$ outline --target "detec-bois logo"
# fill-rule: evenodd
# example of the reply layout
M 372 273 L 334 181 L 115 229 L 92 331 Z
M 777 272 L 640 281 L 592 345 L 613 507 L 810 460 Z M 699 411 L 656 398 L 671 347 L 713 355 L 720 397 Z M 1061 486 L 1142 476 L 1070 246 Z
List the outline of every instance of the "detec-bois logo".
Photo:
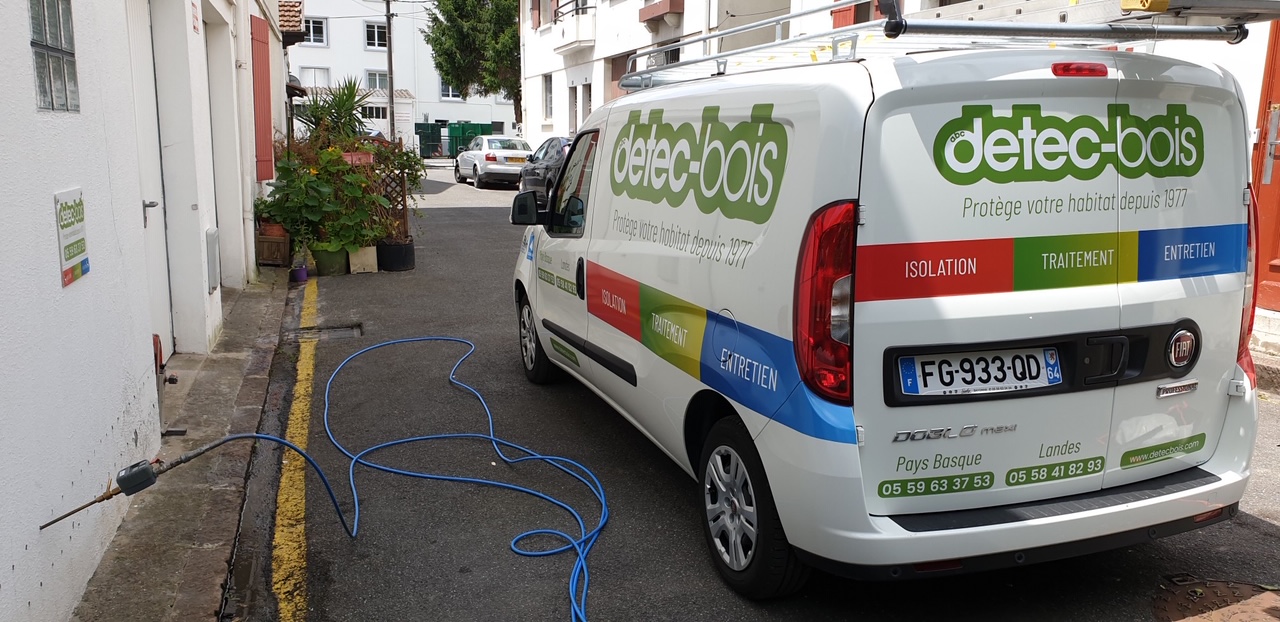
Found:
M 753 107 L 749 119 L 730 125 L 720 120 L 720 106 L 704 107 L 700 126 L 684 123 L 677 126 L 663 121 L 663 109 L 651 109 L 643 121 L 641 111 L 632 111 L 617 138 L 611 156 L 610 177 L 614 194 L 652 203 L 680 207 L 691 192 L 700 211 L 709 215 L 720 209 L 725 217 L 763 224 L 769 220 L 776 204 L 786 165 L 788 142 L 786 127 L 772 119 L 773 104 L 758 104 Z
M 1109 104 L 1105 118 L 1084 115 L 1070 118 L 1042 114 L 1040 104 L 1013 105 L 1009 116 L 998 116 L 991 105 L 963 106 L 961 116 L 946 123 L 935 138 L 933 152 L 935 165 L 944 178 L 955 184 L 968 185 L 984 180 L 1000 183 L 1039 181 L 1056 181 L 1069 177 L 1085 180 L 1094 179 L 1111 166 L 1123 177 L 1133 179 L 1147 175 L 1160 178 L 1193 176 L 1199 172 L 1204 160 L 1204 133 L 1199 119 L 1187 113 L 1185 104 L 1168 104 L 1165 113 L 1146 118 L 1131 114 L 1128 104 Z

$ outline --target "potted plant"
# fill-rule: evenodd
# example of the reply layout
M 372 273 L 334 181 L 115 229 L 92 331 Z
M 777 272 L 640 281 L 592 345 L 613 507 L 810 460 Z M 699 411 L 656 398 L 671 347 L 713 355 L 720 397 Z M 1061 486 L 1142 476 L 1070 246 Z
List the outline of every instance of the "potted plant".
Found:
M 386 204 L 380 206 L 379 218 L 386 224 L 386 234 L 377 244 L 378 269 L 384 271 L 404 271 L 414 269 L 416 265 L 414 239 L 409 227 L 407 197 L 411 188 L 418 186 L 426 172 L 425 163 L 417 153 L 403 149 L 399 145 L 385 140 L 371 139 L 375 146 L 375 166 L 381 179 Z

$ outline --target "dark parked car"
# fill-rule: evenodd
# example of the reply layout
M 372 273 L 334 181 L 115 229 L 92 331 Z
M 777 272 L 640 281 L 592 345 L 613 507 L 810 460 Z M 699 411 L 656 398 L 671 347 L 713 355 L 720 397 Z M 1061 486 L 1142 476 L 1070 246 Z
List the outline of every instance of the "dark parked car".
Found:
M 555 181 L 566 154 L 571 144 L 571 137 L 553 137 L 545 141 L 533 154 L 528 162 L 522 168 L 520 174 L 520 191 L 535 191 L 538 202 L 545 202 L 548 194 Z

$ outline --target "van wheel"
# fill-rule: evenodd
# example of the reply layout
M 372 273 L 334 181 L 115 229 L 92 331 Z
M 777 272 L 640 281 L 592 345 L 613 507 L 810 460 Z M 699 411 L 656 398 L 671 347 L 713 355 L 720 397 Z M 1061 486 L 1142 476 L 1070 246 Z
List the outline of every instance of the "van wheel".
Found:
M 553 378 L 554 367 L 539 344 L 534 320 L 531 307 L 526 299 L 522 298 L 519 313 L 519 325 L 522 366 L 528 380 L 536 384 L 548 384 Z
M 466 178 L 461 174 L 459 166 L 457 162 L 455 162 L 454 172 L 455 182 L 460 184 L 466 182 Z
M 715 565 L 724 581 L 737 592 L 750 599 L 766 599 L 789 595 L 799 590 L 807 580 L 810 570 L 796 555 L 787 541 L 758 452 L 744 424 L 736 417 L 726 417 L 717 422 L 710 431 L 703 447 L 699 464 L 703 479 L 700 501 L 705 510 L 702 520 L 704 534 Z

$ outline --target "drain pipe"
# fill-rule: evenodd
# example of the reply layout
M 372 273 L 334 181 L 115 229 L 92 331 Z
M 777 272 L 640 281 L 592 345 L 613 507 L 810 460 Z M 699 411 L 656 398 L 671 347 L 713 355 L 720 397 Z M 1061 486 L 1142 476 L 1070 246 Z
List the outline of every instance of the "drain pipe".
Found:
M 253 82 L 250 14 L 251 7 L 249 2 L 236 2 L 234 6 L 236 73 L 240 142 L 242 223 L 241 232 L 244 242 L 243 258 L 247 283 L 257 282 L 259 277 L 256 258 L 256 220 L 254 212 L 254 202 L 257 196 L 256 153 L 256 131 L 253 98 Z

